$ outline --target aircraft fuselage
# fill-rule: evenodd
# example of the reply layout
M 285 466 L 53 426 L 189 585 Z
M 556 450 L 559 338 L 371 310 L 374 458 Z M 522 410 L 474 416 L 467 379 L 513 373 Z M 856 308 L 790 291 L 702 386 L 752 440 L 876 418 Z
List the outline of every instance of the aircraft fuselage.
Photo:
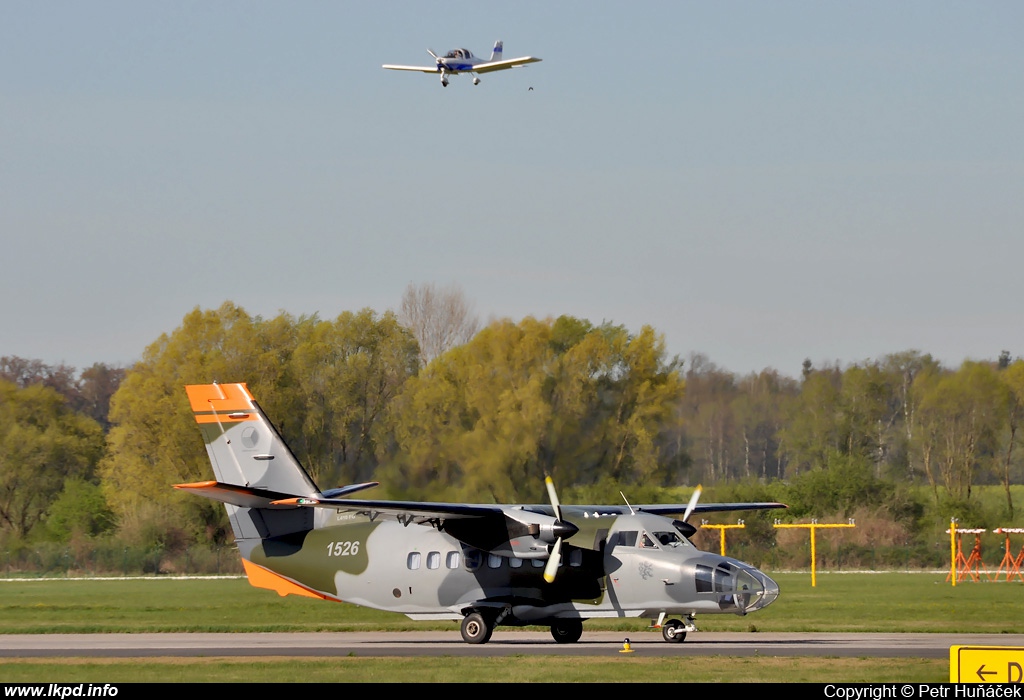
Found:
M 392 520 L 372 521 L 363 516 L 326 511 L 314 529 L 283 538 L 250 541 L 243 549 L 244 558 L 326 598 L 404 614 L 414 619 L 462 619 L 469 609 L 491 608 L 502 613 L 503 625 L 530 624 L 561 618 L 630 617 L 732 613 L 741 615 L 768 605 L 778 596 L 778 587 L 769 577 L 742 562 L 699 550 L 684 538 L 642 547 L 643 537 L 666 536 L 673 528 L 670 519 L 648 514 L 610 516 L 592 546 L 577 546 L 571 538 L 565 543 L 555 581 L 548 583 L 543 580 L 544 560 L 495 555 L 469 546 L 430 525 L 404 524 Z

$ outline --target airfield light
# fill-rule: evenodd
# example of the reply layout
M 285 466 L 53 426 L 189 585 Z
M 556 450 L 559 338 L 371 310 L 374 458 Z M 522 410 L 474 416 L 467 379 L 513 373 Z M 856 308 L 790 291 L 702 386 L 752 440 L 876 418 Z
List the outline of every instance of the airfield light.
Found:
M 718 529 L 720 533 L 720 553 L 722 557 L 726 556 L 725 539 L 726 539 L 725 532 L 726 529 L 745 528 L 743 520 L 739 520 L 737 524 L 733 525 L 723 524 L 708 524 L 706 520 L 702 522 L 702 528 L 711 529 Z
M 775 522 L 775 528 L 806 528 L 810 530 L 812 587 L 816 587 L 816 530 L 819 528 L 841 528 L 856 527 L 852 518 L 847 524 L 818 524 L 817 519 L 812 519 L 811 523 L 807 524 L 802 524 L 794 523 L 784 524 L 777 520 Z

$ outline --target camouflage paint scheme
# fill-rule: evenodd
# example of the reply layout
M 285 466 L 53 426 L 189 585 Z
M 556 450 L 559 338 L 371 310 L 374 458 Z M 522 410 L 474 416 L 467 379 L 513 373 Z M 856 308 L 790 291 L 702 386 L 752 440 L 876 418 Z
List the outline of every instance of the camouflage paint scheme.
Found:
M 684 617 L 666 622 L 665 640 L 680 642 L 698 614 L 747 614 L 771 604 L 780 594 L 774 581 L 748 564 L 697 549 L 688 539 L 693 527 L 664 515 L 672 513 L 785 508 L 777 503 L 688 505 L 560 506 L 554 498 L 551 505 L 505 505 L 359 500 L 342 497 L 377 484 L 356 484 L 325 492 L 318 489 L 242 383 L 186 386 L 197 423 L 201 428 L 216 480 L 175 486 L 225 503 L 250 584 L 280 593 L 311 596 L 405 614 L 412 619 L 463 619 L 463 637 L 471 643 L 484 643 L 497 625 L 550 624 L 558 642 L 577 642 L 584 619 L 602 617 Z M 558 554 L 560 564 L 550 569 L 552 581 L 545 580 L 546 564 Z

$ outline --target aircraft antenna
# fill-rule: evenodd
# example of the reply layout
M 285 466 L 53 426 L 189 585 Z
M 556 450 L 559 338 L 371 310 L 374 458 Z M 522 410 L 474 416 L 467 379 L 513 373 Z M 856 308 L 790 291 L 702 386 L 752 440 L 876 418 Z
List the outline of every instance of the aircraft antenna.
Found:
M 635 512 L 622 492 L 620 490 L 620 495 L 623 499 L 630 511 L 631 515 L 635 515 Z

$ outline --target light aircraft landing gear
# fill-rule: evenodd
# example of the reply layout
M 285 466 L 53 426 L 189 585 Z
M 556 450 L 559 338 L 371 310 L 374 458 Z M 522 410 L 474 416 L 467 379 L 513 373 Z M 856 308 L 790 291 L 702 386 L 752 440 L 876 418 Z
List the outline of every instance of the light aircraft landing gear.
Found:
M 552 624 L 550 629 L 552 636 L 557 643 L 576 643 L 581 637 L 583 629 L 582 621 L 577 619 L 559 619 Z
M 442 76 L 441 81 L 441 83 L 443 87 L 447 87 L 448 86 L 448 82 L 447 78 Z
M 461 624 L 461 633 L 464 641 L 470 644 L 484 644 L 489 640 L 493 632 L 493 627 L 483 615 L 477 612 L 473 612 L 465 616 Z
M 473 83 L 474 85 L 478 85 L 480 82 L 480 78 L 478 77 L 474 77 L 473 79 Z

